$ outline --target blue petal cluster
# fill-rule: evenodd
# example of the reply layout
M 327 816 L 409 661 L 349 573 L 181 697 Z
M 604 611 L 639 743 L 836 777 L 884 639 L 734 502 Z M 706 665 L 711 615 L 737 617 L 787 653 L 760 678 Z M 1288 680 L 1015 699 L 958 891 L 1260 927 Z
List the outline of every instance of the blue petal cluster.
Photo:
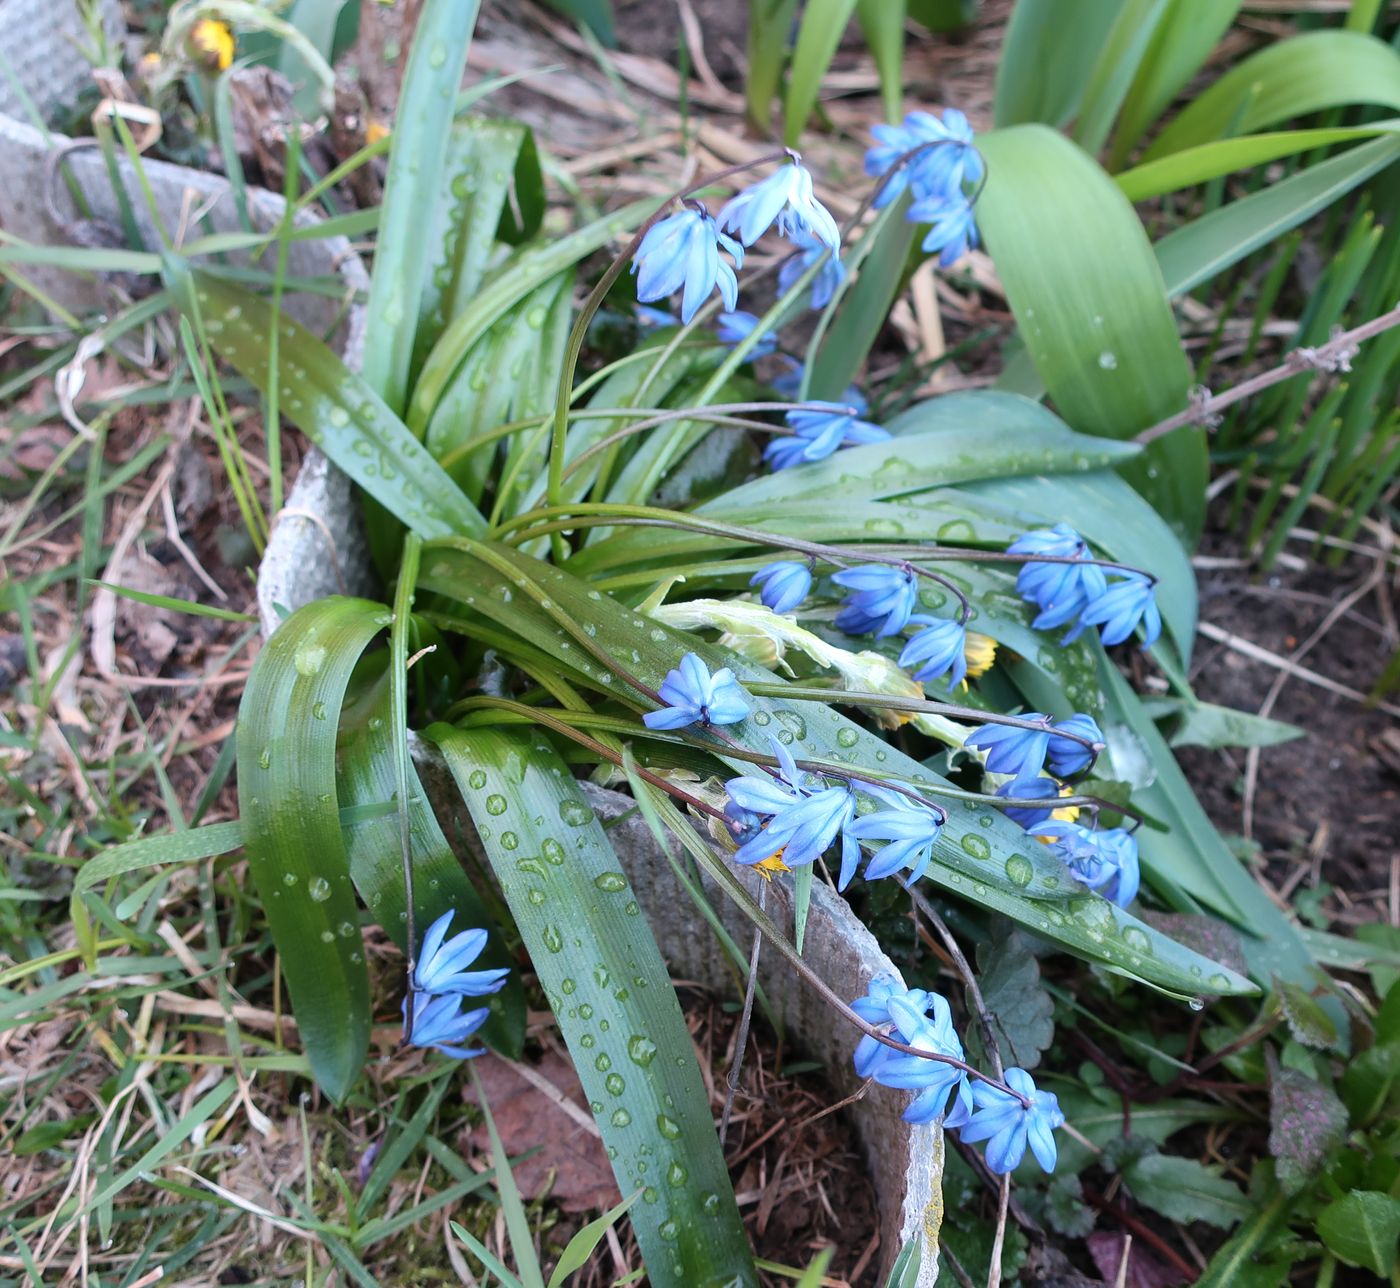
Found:
M 880 975 L 872 979 L 866 996 L 853 1000 L 852 1007 L 868 1024 L 886 1028 L 890 1036 L 910 1047 L 946 1058 L 937 1060 L 898 1051 L 867 1035 L 862 1037 L 853 1056 L 857 1074 L 885 1086 L 918 1091 L 902 1116 L 907 1122 L 928 1123 L 943 1115 L 944 1129 L 957 1129 L 968 1144 L 987 1140 L 986 1159 L 990 1170 L 1006 1175 L 1020 1164 L 1028 1146 L 1047 1173 L 1055 1169 L 1058 1151 L 1053 1133 L 1066 1122 L 1055 1095 L 1038 1089 L 1027 1071 L 1015 1067 L 1005 1070 L 1004 1081 L 1022 1100 L 987 1082 L 970 1080 L 965 1070 L 948 1061 L 965 1062 L 964 1050 L 954 1027 L 948 1003 L 938 995 L 919 989 L 905 989 L 890 975 Z
M 917 600 L 918 580 L 912 570 L 874 565 L 842 570 L 833 576 L 834 582 L 851 591 L 834 621 L 838 628 L 853 635 L 874 633 L 878 638 L 897 634 L 909 623 Z
M 861 816 L 850 825 L 848 832 L 861 841 L 882 840 L 889 842 L 874 853 L 867 864 L 864 875 L 867 880 L 878 879 L 909 869 L 909 880 L 917 880 L 926 871 L 946 816 L 903 794 L 878 788 L 870 788 L 871 793 L 888 808 Z M 844 889 L 849 880 L 844 873 L 839 888 Z
M 760 586 L 760 599 L 765 606 L 777 613 L 789 613 L 800 605 L 808 595 L 813 581 L 811 569 L 806 563 L 795 561 L 776 561 L 761 568 L 750 580 L 750 586 Z
M 633 260 L 632 271 L 637 274 L 637 295 L 640 302 L 649 303 L 683 291 L 681 317 L 687 324 L 706 298 L 718 287 L 727 311 L 737 308 L 738 287 L 734 267 L 742 267 L 744 248 L 721 232 L 712 216 L 703 210 L 688 207 L 659 222 L 646 232 Z M 733 259 L 733 268 L 720 257 L 721 248 Z
M 972 143 L 973 133 L 965 115 L 950 108 L 941 119 L 927 112 L 907 113 L 901 126 L 881 124 L 872 128 L 877 144 L 865 153 L 865 172 L 884 181 L 874 204 L 882 208 L 908 188 L 914 198 L 906 215 L 911 222 L 931 226 L 922 245 L 927 253 L 939 252 L 940 266 L 946 269 L 978 242 L 973 206 L 966 188 L 980 184 L 985 175 L 985 164 Z
M 855 817 L 855 796 L 847 783 L 810 789 L 801 786 L 801 777 L 789 750 L 775 739 L 769 739 L 780 769 L 762 778 L 746 776 L 729 780 L 725 786 L 731 801 L 741 809 L 766 819 L 760 831 L 739 847 L 733 858 L 742 865 L 757 865 L 778 857 L 791 869 L 815 861 L 840 835 L 842 846 L 842 873 L 853 873 L 859 860 L 859 842 L 848 830 Z
M 775 222 L 780 235 L 793 240 L 805 234 L 829 247 L 833 254 L 839 255 L 841 240 L 840 231 L 829 211 L 815 198 L 812 176 L 799 161 L 793 160 L 729 200 L 720 212 L 719 223 L 722 229 L 736 232 L 744 246 L 752 246 Z
M 1142 624 L 1145 648 L 1155 643 L 1161 632 L 1161 614 L 1155 602 L 1155 583 L 1140 572 L 1108 568 L 1089 562 L 1088 544 L 1072 527 L 1063 523 L 1026 533 L 1009 546 L 1009 554 L 1041 555 L 1072 562 L 1040 562 L 1033 559 L 1022 565 L 1017 577 L 1017 593 L 1040 610 L 1032 625 L 1047 630 L 1071 626 L 1060 642 L 1070 644 L 1088 627 L 1099 626 L 1105 645 L 1121 644 Z
M 747 339 L 759 324 L 760 319 L 751 313 L 741 310 L 721 313 L 717 316 L 716 334 L 722 342 L 732 347 Z M 778 347 L 778 339 L 775 333 L 770 331 L 762 335 L 746 357 L 750 361 L 775 353 Z
M 805 372 L 805 365 L 789 355 L 781 355 L 788 369 L 770 381 L 771 387 L 784 400 L 792 401 L 799 397 Z M 868 401 L 856 385 L 851 384 L 841 394 L 838 405 L 848 408 L 857 416 L 867 415 L 869 408 Z
M 1006 798 L 1041 799 L 1050 802 L 1043 808 L 1024 806 L 1006 806 L 1002 811 L 1026 830 L 1038 830 L 1040 824 L 1051 818 L 1061 792 L 1061 785 L 1053 779 L 1043 776 L 1036 776 L 1013 779 L 997 788 L 996 795 Z
M 967 635 L 965 627 L 957 621 L 914 614 L 908 620 L 924 627 L 907 641 L 899 657 L 899 666 L 916 667 L 912 677 L 922 683 L 929 683 L 945 675 L 949 676 L 947 688 L 950 692 L 965 679 L 967 671 L 966 646 Z
M 642 715 L 647 728 L 668 730 L 699 724 L 703 726 L 733 724 L 746 718 L 749 713 L 748 696 L 729 668 L 723 668 L 711 674 L 703 661 L 691 651 L 683 657 L 678 668 L 670 671 L 658 692 L 666 707 Z
M 1008 774 L 1018 779 L 1034 780 L 1040 773 L 1048 756 L 1052 773 L 1062 778 L 1074 776 L 1089 767 L 1096 753 L 1077 739 L 1086 738 L 1094 745 L 1102 747 L 1103 736 L 1095 721 L 1087 715 L 1078 713 L 1059 723 L 1053 723 L 1050 716 L 1033 712 L 1017 717 L 1034 727 L 985 725 L 966 739 L 966 746 L 983 750 L 987 753 L 987 767 L 991 772 Z M 1036 793 L 1015 792 L 1011 795 L 1031 795 Z
M 794 431 L 792 435 L 776 437 L 765 448 L 764 459 L 777 471 L 799 464 L 822 460 L 830 456 L 840 447 L 882 441 L 891 437 L 885 429 L 859 419 L 852 407 L 823 401 L 814 401 L 801 408 L 786 412 L 786 421 Z
M 811 309 L 820 310 L 829 304 L 836 290 L 846 278 L 847 270 L 839 258 L 825 243 L 810 235 L 804 234 L 796 238 L 797 252 L 784 261 L 779 270 L 778 284 L 780 292 L 785 294 L 800 277 L 822 257 L 827 257 L 811 284 Z
M 1136 896 L 1140 883 L 1140 867 L 1137 841 L 1131 833 L 1121 828 L 1093 830 L 1076 823 L 1050 822 L 1036 828 L 1036 834 L 1050 841 L 1053 849 L 1061 856 L 1076 879 L 1121 907 L 1127 907 Z
M 489 1015 L 489 1008 L 463 1009 L 466 998 L 492 994 L 503 988 L 509 969 L 465 970 L 480 954 L 487 942 L 487 931 L 480 929 L 465 930 L 448 941 L 446 937 L 454 915 L 451 909 L 435 920 L 426 933 L 411 977 L 412 1025 L 406 1039 L 413 1045 L 433 1049 L 460 1060 L 481 1054 L 484 1048 L 468 1048 L 462 1045 L 479 1029 Z M 409 999 L 406 995 L 402 1009 L 407 1024 Z

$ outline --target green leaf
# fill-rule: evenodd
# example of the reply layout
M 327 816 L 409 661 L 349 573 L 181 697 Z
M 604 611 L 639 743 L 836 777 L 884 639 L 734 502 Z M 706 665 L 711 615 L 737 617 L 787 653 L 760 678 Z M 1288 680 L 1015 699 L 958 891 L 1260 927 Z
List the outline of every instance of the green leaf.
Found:
M 1134 209 L 1095 161 L 1067 140 L 1042 126 L 1020 126 L 979 137 L 990 177 L 978 205 L 978 219 L 1032 360 L 1061 417 L 1081 433 L 1125 439 L 1184 407 L 1190 376 L 1161 273 Z M 1199 533 L 1203 519 L 1207 464 L 1203 433 L 1185 430 L 1156 441 L 1124 474 L 1190 544 Z
M 1055 1028 L 1053 1020 L 1054 1003 L 1042 985 L 1040 967 L 1029 938 L 1017 931 L 997 935 L 992 942 L 978 944 L 978 983 L 992 1023 L 1003 1064 L 1031 1070 L 1039 1065 L 1042 1053 L 1053 1043 Z
M 1164 236 L 1153 246 L 1169 296 L 1175 297 L 1195 288 L 1283 233 L 1297 226 L 1400 158 L 1400 138 L 1386 136 L 1362 144 L 1248 196 L 1229 203 Z
M 1340 1260 L 1367 1269 L 1379 1276 L 1388 1276 L 1396 1266 L 1396 1239 L 1400 1237 L 1400 1201 L 1388 1194 L 1375 1191 L 1355 1191 L 1329 1204 L 1318 1216 L 1317 1230 L 1324 1243 Z
M 172 260 L 167 263 L 167 282 L 184 313 L 202 318 L 213 347 L 262 393 L 270 385 L 267 336 L 274 325 L 279 325 L 278 372 L 282 411 L 339 468 L 410 529 L 425 537 L 485 532 L 485 520 L 380 398 L 321 341 L 285 314 L 276 314 L 265 300 L 215 276 Z
M 1340 1081 L 1339 1091 L 1353 1124 L 1366 1127 L 1393 1107 L 1400 1098 L 1400 1043 L 1393 1041 L 1383 1045 L 1379 1045 L 1349 1059 Z
M 483 901 L 444 836 L 413 765 L 409 766 L 410 843 L 414 880 L 414 920 L 419 942 L 427 927 L 447 910 L 455 911 L 454 934 L 468 928 L 487 928 L 490 937 L 475 970 L 515 965 Z M 386 674 L 345 707 L 339 727 L 337 788 L 341 804 L 393 800 L 398 794 L 392 747 L 394 734 Z M 406 909 L 399 821 L 397 810 L 342 827 L 350 875 L 363 902 L 401 951 L 407 954 Z M 481 1032 L 482 1038 L 508 1058 L 519 1059 L 523 1046 L 527 1010 L 523 984 L 514 971 L 503 989 L 482 1001 L 492 1012 Z
M 818 92 L 856 4 L 856 0 L 807 0 L 790 66 L 784 114 L 784 139 L 788 147 L 795 147 L 817 100 Z
M 603 45 L 609 48 L 617 47 L 612 0 L 545 0 L 550 6 L 576 22 L 585 25 Z
M 763 135 L 770 133 L 773 101 L 777 95 L 787 57 L 788 40 L 797 12 L 797 0 L 751 0 L 749 7 L 749 21 L 747 51 L 746 101 L 749 118 Z
M 362 600 L 333 597 L 311 603 L 289 617 L 267 642 L 254 665 L 241 700 L 237 732 L 239 810 L 250 873 L 259 892 L 291 996 L 302 1044 L 317 1082 L 337 1102 L 344 1098 L 359 1073 L 369 1042 L 369 993 L 359 921 L 338 814 L 335 745 L 338 716 L 350 675 L 364 648 L 389 622 L 385 606 Z
M 963 800 L 945 799 L 950 818 L 937 843 L 928 877 L 940 886 L 1008 916 L 1082 956 L 1128 976 L 1180 994 L 1252 992 L 1242 978 L 1182 948 L 1100 897 L 1086 893 L 1066 877 L 1061 861 L 999 812 Z M 510 549 L 467 540 L 425 547 L 422 586 L 429 590 L 490 606 L 490 621 L 556 658 L 567 654 L 569 669 L 596 692 L 629 695 L 593 656 L 594 648 L 632 659 L 629 669 L 654 690 L 686 651 L 694 651 L 713 668 L 730 665 L 741 680 L 774 683 L 774 676 L 749 661 L 645 619 L 564 572 Z M 946 781 L 821 702 L 754 698 L 755 715 L 727 731 L 741 746 L 769 755 L 768 732 L 776 728 L 791 733 L 794 756 L 865 765 L 936 789 Z M 748 764 L 735 760 L 732 765 L 742 772 Z
M 906 0 L 857 0 L 856 12 L 867 45 L 875 61 L 881 85 L 882 105 L 888 122 L 897 122 L 902 115 L 904 25 L 906 14 Z
M 1133 1162 L 1124 1169 L 1123 1176 L 1135 1199 L 1168 1219 L 1186 1224 L 1199 1221 L 1228 1230 L 1252 1213 L 1253 1205 L 1235 1183 L 1193 1159 L 1153 1153 Z
M 1203 1101 L 1170 1099 L 1129 1106 L 1132 1134 L 1159 1146 L 1175 1133 L 1197 1125 L 1233 1121 L 1239 1116 L 1227 1107 Z M 1124 1106 L 1120 1096 L 1108 1092 L 1102 1100 L 1080 1087 L 1072 1086 L 1057 1091 L 1062 1109 L 1077 1131 L 1096 1146 L 1103 1147 L 1113 1140 L 1122 1138 L 1124 1129 Z M 1060 1173 L 1077 1174 L 1094 1164 L 1094 1153 L 1071 1137 L 1060 1139 Z
M 1169 741 L 1171 747 L 1198 746 L 1213 748 L 1238 747 L 1262 747 L 1280 745 L 1303 736 L 1305 731 L 1296 726 L 1257 715 L 1188 698 L 1162 698 L 1148 701 L 1145 706 L 1154 720 L 1173 719 L 1176 723 Z
M 1108 163 L 1110 170 L 1118 170 L 1137 143 L 1201 66 L 1234 20 L 1242 0 L 1170 0 L 1154 32 L 1120 112 Z
M 1267 1200 L 1214 1255 L 1196 1284 L 1196 1288 L 1255 1288 L 1250 1277 L 1257 1266 L 1255 1260 L 1273 1240 L 1276 1234 L 1285 1228 L 1294 1201 L 1281 1191 L 1274 1191 Z M 1275 1275 L 1266 1282 L 1277 1285 L 1281 1279 Z
M 1400 111 L 1400 54 L 1376 38 L 1353 32 L 1328 30 L 1310 32 L 1268 45 L 1235 66 L 1181 112 L 1146 151 L 1145 162 L 1222 138 L 1227 133 L 1247 135 L 1283 121 L 1328 108 L 1358 103 L 1373 104 Z
M 1054 126 L 1062 126 L 1075 116 L 1106 37 L 1120 8 L 1119 0 L 1082 0 L 1068 7 L 1059 0 L 1018 0 L 1007 28 L 997 68 L 995 90 L 995 124 L 998 129 L 1023 123 L 1040 122 Z
M 573 1236 L 562 1252 L 550 1277 L 547 1288 L 562 1288 L 569 1275 L 589 1264 L 590 1258 L 607 1233 L 627 1212 L 641 1195 L 639 1190 L 610 1209 L 602 1215 L 586 1225 Z
M 1103 147 L 1144 56 L 1169 4 L 1169 0 L 1124 0 L 1109 30 L 1086 86 L 1074 132 L 1075 141 L 1088 153 L 1097 154 Z
M 1130 201 L 1139 202 L 1287 156 L 1397 132 L 1400 122 L 1392 120 L 1362 126 L 1303 130 L 1262 134 L 1207 143 L 1136 167 L 1117 176 L 1115 182 Z
M 1270 1124 L 1269 1149 L 1277 1164 L 1276 1171 L 1279 1183 L 1287 1194 L 1298 1194 L 1326 1164 L 1330 1156 L 1344 1141 L 1347 1122 L 1346 1109 L 1331 1089 L 1295 1069 L 1276 1068 L 1270 1080 Z
M 631 1219 L 653 1284 L 661 1286 L 714 1282 L 752 1284 L 756 1281 L 690 1037 L 663 960 L 601 825 L 579 795 L 558 753 L 537 735 L 434 725 L 427 734 L 441 749 L 474 822 L 578 1071 L 623 1192 L 644 1191 Z
M 402 415 L 408 402 L 417 320 L 424 289 L 432 289 L 430 271 L 434 240 L 424 235 L 424 221 L 434 218 L 454 120 L 453 103 L 462 81 L 479 0 L 425 0 L 419 15 L 397 109 L 367 313 L 367 327 L 374 340 L 366 346 L 361 369 L 366 383 L 395 415 Z
M 1308 1046 L 1322 1050 L 1333 1048 L 1338 1044 L 1338 1034 L 1335 1026 L 1309 990 L 1299 985 L 1275 981 L 1281 1013 L 1294 1040 Z
M 922 1239 L 913 1238 L 902 1246 L 892 1266 L 884 1288 L 916 1288 L 918 1281 L 922 1257 Z

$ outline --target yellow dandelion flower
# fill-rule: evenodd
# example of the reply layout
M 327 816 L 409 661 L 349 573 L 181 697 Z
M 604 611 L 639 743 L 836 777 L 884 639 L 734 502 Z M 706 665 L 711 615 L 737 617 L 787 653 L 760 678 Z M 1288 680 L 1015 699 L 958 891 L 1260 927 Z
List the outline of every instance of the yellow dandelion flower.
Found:
M 381 120 L 371 117 L 366 126 L 366 143 L 371 145 L 391 135 L 391 128 Z
M 994 665 L 998 644 L 991 637 L 972 631 L 968 631 L 965 638 L 964 653 L 966 659 L 968 676 L 975 678 L 982 676 Z
M 788 872 L 792 870 L 783 862 L 782 850 L 754 865 L 754 869 L 767 881 L 771 881 L 774 875 Z
M 196 23 L 190 36 L 192 46 L 206 64 L 220 71 L 226 70 L 232 63 L 235 50 L 235 38 L 228 24 L 218 20 L 204 19 Z

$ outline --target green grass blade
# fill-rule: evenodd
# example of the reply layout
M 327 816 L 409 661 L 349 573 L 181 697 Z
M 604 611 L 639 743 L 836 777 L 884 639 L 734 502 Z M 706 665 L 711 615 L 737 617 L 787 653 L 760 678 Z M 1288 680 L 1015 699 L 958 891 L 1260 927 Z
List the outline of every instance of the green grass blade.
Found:
M 501 1199 L 501 1207 L 515 1262 L 520 1272 L 519 1281 L 523 1288 L 544 1288 L 544 1282 L 530 1227 L 529 1218 L 517 1186 L 484 1091 L 474 1067 L 469 1066 L 473 1087 L 489 1133 L 496 1186 Z
M 1160 270 L 1137 214 L 1099 165 L 1072 143 L 1042 126 L 1021 126 L 980 137 L 991 175 L 978 206 L 978 218 L 1034 364 L 1061 416 L 1079 432 L 1123 439 L 1184 407 L 1190 375 Z M 1151 445 L 1124 473 L 1187 542 L 1194 542 L 1203 522 L 1207 459 L 1203 433 L 1197 429 L 1184 429 Z
M 389 622 L 384 606 L 356 599 L 330 598 L 307 605 L 284 622 L 258 656 L 241 701 L 237 732 L 239 806 L 250 871 L 260 894 L 296 1012 L 301 1039 L 316 1080 L 337 1102 L 346 1095 L 358 1074 L 369 1043 L 369 992 L 356 904 L 338 815 L 335 746 L 338 720 L 349 677 L 364 648 Z
M 1400 138 L 1385 136 L 1365 143 L 1220 208 L 1166 235 L 1153 247 L 1170 297 L 1184 294 L 1323 209 L 1400 158 Z
M 565 1247 L 550 1277 L 547 1288 L 563 1288 L 568 1276 L 588 1265 L 592 1254 L 605 1237 L 608 1230 L 629 1211 L 640 1195 L 639 1190 L 578 1231 Z
M 166 266 L 170 287 L 185 313 L 199 313 L 215 349 L 262 392 L 269 384 L 267 333 L 275 324 L 281 327 L 278 361 L 282 411 L 352 480 L 396 515 L 405 526 L 425 537 L 485 532 L 485 520 L 365 381 L 347 368 L 325 344 L 287 316 L 275 314 L 266 301 L 219 278 L 172 261 Z
M 820 87 L 855 7 L 856 0 L 807 0 L 791 62 L 784 108 L 784 138 L 788 147 L 796 147 L 817 100 Z
M 857 0 L 856 12 L 867 45 L 875 61 L 880 80 L 882 104 L 886 120 L 892 123 L 899 121 L 902 115 L 904 30 L 907 0 Z
M 1373 37 L 1346 30 L 1314 31 L 1272 44 L 1239 63 L 1184 109 L 1148 149 L 1143 160 L 1150 161 L 1233 134 L 1244 135 L 1327 108 L 1366 103 L 1400 111 L 1400 53 Z
M 180 598 L 154 594 L 91 578 L 85 584 L 108 589 L 118 596 L 150 606 L 187 614 L 231 622 L 256 623 L 258 619 L 252 615 Z
M 631 1217 L 652 1283 L 658 1288 L 703 1283 L 755 1284 L 756 1280 L 690 1039 L 663 961 L 600 823 L 580 797 L 563 763 L 547 742 L 526 734 L 436 725 L 427 734 L 439 745 L 462 793 L 575 1063 L 604 1142 L 616 1151 L 612 1165 L 621 1190 L 644 1192 Z
M 1121 106 L 1167 8 L 1169 0 L 1125 0 L 1113 22 L 1086 86 L 1074 132 L 1075 141 L 1090 154 L 1098 154 L 1108 137 Z
M 1018 0 L 1007 28 L 996 73 L 995 96 L 995 124 L 998 129 L 1022 123 L 1039 122 L 1061 127 L 1075 116 L 1105 40 L 1120 8 L 1120 0 L 1082 0 L 1068 7 L 1060 0 Z
M 368 327 L 375 340 L 365 348 L 362 371 L 367 384 L 395 414 L 402 414 L 409 399 L 409 381 L 420 299 L 428 281 L 432 243 L 422 231 L 436 204 L 453 120 L 453 102 L 462 80 L 479 0 L 425 0 L 419 15 L 397 111 L 368 308 Z
M 782 73 L 787 60 L 787 44 L 797 11 L 797 0 L 750 0 L 747 51 L 746 101 L 750 121 L 764 134 L 771 128 L 773 102 L 781 85 Z

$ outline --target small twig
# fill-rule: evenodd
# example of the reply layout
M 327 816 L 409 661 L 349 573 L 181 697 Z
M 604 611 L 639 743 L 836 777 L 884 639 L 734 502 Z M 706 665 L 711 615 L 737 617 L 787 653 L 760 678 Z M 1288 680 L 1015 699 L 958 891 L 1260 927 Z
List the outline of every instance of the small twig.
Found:
M 749 964 L 749 968 L 744 1001 L 735 1047 L 735 1054 L 726 1078 L 726 1093 L 718 1131 L 719 1144 L 723 1148 L 732 1111 L 733 1103 L 737 1091 L 754 1008 L 757 984 L 757 972 L 763 935 L 760 930 L 755 930 Z M 760 912 L 766 910 L 766 882 L 758 891 L 758 904 Z
M 989 1260 L 987 1288 L 1000 1288 L 1002 1273 L 1002 1252 L 1007 1224 L 1010 1194 L 1011 1179 L 1009 1173 L 1001 1178 L 995 1233 Z
M 1281 364 L 1220 394 L 1193 398 L 1187 409 L 1146 429 L 1133 438 L 1136 443 L 1147 444 L 1183 426 L 1208 423 L 1224 409 L 1304 371 L 1350 371 L 1350 360 L 1357 355 L 1360 343 L 1400 324 L 1400 305 L 1386 313 L 1352 330 L 1336 334 L 1323 345 L 1292 350 Z

